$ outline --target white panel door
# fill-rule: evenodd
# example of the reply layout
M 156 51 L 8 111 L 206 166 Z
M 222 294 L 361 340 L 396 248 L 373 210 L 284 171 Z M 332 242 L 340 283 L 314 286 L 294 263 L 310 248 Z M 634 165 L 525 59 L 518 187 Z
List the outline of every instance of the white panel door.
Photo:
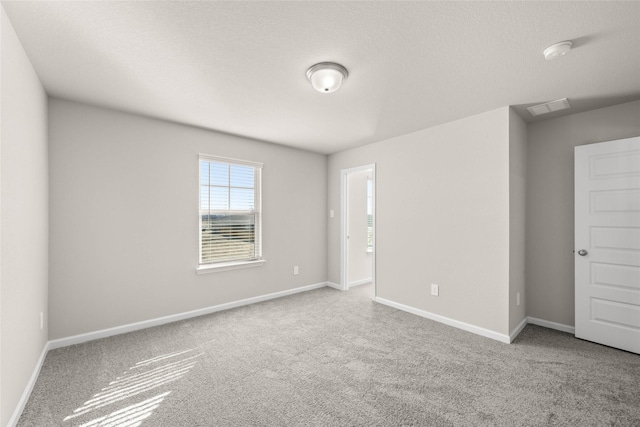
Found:
M 575 333 L 576 337 L 640 354 L 640 137 L 626 139 L 575 147 Z

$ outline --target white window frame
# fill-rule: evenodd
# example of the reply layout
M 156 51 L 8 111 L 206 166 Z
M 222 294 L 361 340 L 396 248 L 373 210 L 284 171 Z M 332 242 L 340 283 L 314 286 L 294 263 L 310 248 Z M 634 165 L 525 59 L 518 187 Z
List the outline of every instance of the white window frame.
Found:
M 243 268 L 256 267 L 263 265 L 267 261 L 262 258 L 262 175 L 263 163 L 210 155 L 202 153 L 198 155 L 198 205 L 197 209 L 198 215 L 198 255 L 196 272 L 199 274 Z M 202 264 L 202 213 L 200 209 L 201 165 L 202 160 L 231 165 L 249 166 L 254 168 L 254 209 L 251 213 L 255 215 L 254 229 L 255 237 L 255 258 L 230 261 L 224 261 Z M 245 215 L 248 211 L 234 211 L 228 210 L 227 213 Z

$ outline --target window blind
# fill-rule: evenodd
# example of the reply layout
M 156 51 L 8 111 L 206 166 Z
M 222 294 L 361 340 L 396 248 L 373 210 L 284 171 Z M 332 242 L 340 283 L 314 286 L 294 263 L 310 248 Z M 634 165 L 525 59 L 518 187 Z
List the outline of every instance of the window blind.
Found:
M 252 165 L 247 162 L 240 164 L 220 158 L 204 158 L 200 156 L 200 265 L 236 261 L 260 259 L 261 255 L 260 234 L 260 192 L 261 164 Z

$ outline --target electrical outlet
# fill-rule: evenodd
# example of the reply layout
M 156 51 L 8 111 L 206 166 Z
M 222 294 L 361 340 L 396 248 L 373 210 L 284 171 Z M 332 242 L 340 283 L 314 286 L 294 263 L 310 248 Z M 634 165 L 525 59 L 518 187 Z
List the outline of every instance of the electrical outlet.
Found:
M 439 285 L 435 284 L 431 284 L 431 295 L 435 296 L 439 296 Z
M 299 268 L 298 266 L 294 266 L 293 270 L 293 274 L 296 275 L 300 274 L 299 273 Z
M 516 300 L 517 306 L 520 306 L 520 293 L 518 292 L 516 296 Z
M 40 330 L 43 330 L 44 325 L 44 321 L 43 312 L 40 312 Z

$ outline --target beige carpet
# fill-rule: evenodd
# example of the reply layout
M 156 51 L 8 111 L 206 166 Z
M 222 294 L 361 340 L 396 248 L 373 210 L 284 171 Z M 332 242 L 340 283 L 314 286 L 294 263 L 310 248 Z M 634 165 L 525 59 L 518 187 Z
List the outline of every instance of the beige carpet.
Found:
M 449 426 L 541 426 L 640 426 L 640 356 L 576 339 L 571 335 L 529 325 L 512 345 L 503 344 L 371 302 L 371 286 L 362 286 L 345 293 L 327 288 L 49 352 L 19 426 Z

